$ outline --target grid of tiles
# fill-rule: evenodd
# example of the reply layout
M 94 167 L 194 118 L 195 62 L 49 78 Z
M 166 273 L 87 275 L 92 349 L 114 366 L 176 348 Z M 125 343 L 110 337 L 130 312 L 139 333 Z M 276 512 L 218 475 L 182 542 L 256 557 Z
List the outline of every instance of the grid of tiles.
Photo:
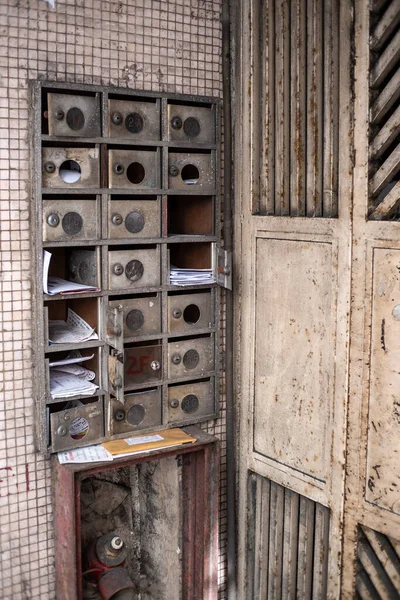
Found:
M 43 0 L 2 0 L 0 7 L 0 339 L 0 537 L 1 556 L 0 596 L 3 600 L 54 599 L 54 562 L 51 502 L 51 476 L 49 463 L 37 454 L 34 449 L 32 380 L 34 376 L 34 363 L 31 353 L 31 264 L 32 242 L 30 234 L 30 106 L 28 83 L 30 79 L 123 86 L 135 89 L 218 96 L 222 95 L 221 58 L 221 0 L 56 0 L 54 10 Z M 226 527 L 224 381 L 221 377 L 221 419 L 203 426 L 221 439 L 222 451 L 220 558 L 220 599 L 225 598 L 225 551 Z

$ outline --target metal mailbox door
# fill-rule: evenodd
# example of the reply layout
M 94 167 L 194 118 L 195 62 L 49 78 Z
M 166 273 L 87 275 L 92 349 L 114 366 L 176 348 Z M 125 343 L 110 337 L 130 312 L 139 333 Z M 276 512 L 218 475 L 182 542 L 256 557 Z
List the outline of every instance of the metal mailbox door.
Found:
M 109 236 L 111 239 L 128 238 L 154 238 L 160 236 L 161 225 L 160 204 L 158 200 L 137 199 L 117 200 L 110 200 L 108 210 L 108 226 Z
M 97 137 L 101 135 L 100 126 L 101 121 L 100 114 L 100 104 L 98 96 L 94 97 L 48 93 L 48 112 L 49 134 L 57 136 L 93 137 Z
M 98 204 L 96 200 L 76 199 L 63 199 L 59 200 L 43 200 L 43 237 L 44 241 L 94 240 L 99 238 L 99 229 Z
M 141 297 L 111 301 L 109 304 L 110 307 L 116 307 L 120 306 L 122 311 L 123 327 L 123 335 L 125 339 L 137 336 L 161 332 L 161 314 L 160 297 L 158 296 Z
M 100 183 L 99 154 L 98 148 L 62 148 L 44 147 L 42 150 L 42 182 L 44 188 L 63 188 L 66 190 L 69 188 L 98 188 Z
M 125 348 L 124 355 L 124 380 L 125 390 L 130 390 L 138 385 L 147 383 L 151 384 L 160 380 L 162 375 L 162 345 L 149 345 L 147 346 L 138 346 L 130 348 Z
M 52 451 L 56 452 L 82 446 L 88 445 L 95 440 L 96 441 L 104 436 L 102 398 L 99 401 L 82 406 L 61 411 L 50 414 L 50 426 L 52 445 Z
M 181 385 L 176 385 L 168 387 L 168 423 L 181 423 L 207 417 L 213 416 L 215 412 L 215 404 L 213 390 L 213 380 L 203 381 Z
M 138 140 L 160 140 L 160 116 L 159 101 L 153 102 L 130 101 L 111 99 L 109 102 L 109 133 L 110 137 L 125 138 L 133 141 Z
M 213 108 L 209 107 L 199 107 L 169 104 L 168 107 L 169 139 L 175 141 L 205 144 L 211 144 L 215 143 L 215 113 Z
M 113 435 L 141 430 L 162 425 L 162 410 L 160 389 L 159 389 L 130 394 L 126 394 L 124 400 L 124 405 L 112 399 L 112 404 L 111 431 Z

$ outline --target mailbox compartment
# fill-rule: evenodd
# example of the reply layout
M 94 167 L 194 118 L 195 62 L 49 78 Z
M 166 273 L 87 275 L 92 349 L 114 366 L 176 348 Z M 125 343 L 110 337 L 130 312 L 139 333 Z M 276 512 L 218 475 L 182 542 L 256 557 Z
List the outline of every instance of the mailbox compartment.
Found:
M 162 345 L 157 341 L 141 344 L 133 344 L 125 347 L 124 352 L 124 386 L 125 390 L 133 389 L 138 385 L 160 381 L 162 377 Z
M 76 283 L 81 283 L 88 286 L 93 286 L 96 288 L 100 288 L 100 247 L 88 247 L 84 250 L 79 247 L 65 247 L 59 246 L 52 248 L 47 248 L 51 255 L 51 258 L 48 273 L 49 277 L 52 276 Z
M 191 376 L 196 377 L 203 375 L 214 370 L 214 338 L 211 336 L 199 336 L 191 339 L 182 338 L 171 340 L 168 344 L 168 378 L 171 379 Z
M 168 104 L 168 140 L 173 141 L 208 144 L 215 144 L 215 113 L 211 106 L 204 107 L 183 105 L 184 104 Z
M 98 443 L 104 436 L 103 398 L 101 397 L 92 402 L 63 410 L 59 409 L 71 403 L 62 403 L 50 406 L 50 422 L 51 450 L 55 452 L 72 449 L 94 443 Z
M 62 136 L 89 137 L 97 137 L 101 135 L 101 127 L 100 104 L 98 95 L 94 96 L 85 96 L 53 93 L 49 93 L 47 97 L 48 99 L 48 123 L 49 135 Z
M 160 285 L 160 267 L 159 246 L 152 247 L 125 249 L 120 248 L 109 250 L 109 290 L 126 289 L 135 289 L 143 287 L 154 287 Z
M 109 99 L 109 136 L 113 138 L 127 138 L 133 141 L 138 140 L 160 140 L 160 105 L 158 100 L 140 101 L 136 101 L 117 99 Z
M 215 405 L 213 380 L 208 379 L 200 381 L 194 381 L 187 384 L 179 385 L 170 385 L 168 388 L 168 423 L 181 423 L 215 416 Z
M 214 215 L 215 211 L 214 204 L 214 200 L 212 196 L 201 196 L 193 195 L 189 196 L 182 195 L 178 196 L 168 196 L 168 236 L 179 235 L 214 235 L 215 226 L 214 221 Z
M 58 197 L 46 198 L 43 201 L 43 241 L 50 241 L 94 240 L 100 238 L 99 216 L 98 203 L 95 196 L 83 198 L 69 197 L 63 197 L 59 200 Z
M 205 329 L 213 326 L 213 321 L 211 307 L 211 292 L 205 292 L 203 293 L 181 294 L 169 294 L 168 299 L 168 331 L 173 333 L 177 332 L 190 333 L 194 330 L 199 329 Z
M 110 149 L 108 154 L 109 164 L 109 188 L 129 189 L 160 188 L 160 173 L 161 169 L 160 162 L 160 149 L 142 148 L 139 147 L 133 150 L 117 149 Z
M 113 196 L 109 202 L 108 209 L 108 235 L 110 239 L 139 238 L 151 238 L 160 237 L 161 229 L 160 203 L 156 196 L 151 196 L 147 198 L 127 197 L 117 197 Z
M 45 314 L 47 323 L 50 320 L 55 321 L 60 320 L 67 321 L 68 315 L 68 309 L 70 309 L 85 321 L 99 336 L 101 335 L 100 328 L 101 319 L 100 318 L 101 311 L 100 304 L 101 300 L 98 298 L 80 298 L 78 294 L 76 297 L 66 299 L 61 296 L 55 301 L 46 302 L 44 305 Z M 56 350 L 58 344 L 53 341 L 53 346 Z M 48 345 L 48 334 L 46 340 L 46 345 Z M 79 344 L 78 340 L 75 344 Z
M 45 188 L 99 188 L 100 183 L 99 150 L 95 147 L 75 148 L 65 147 L 42 147 L 42 186 Z
M 188 152 L 178 152 L 169 150 L 168 159 L 168 188 L 176 190 L 183 190 L 187 192 L 191 191 L 195 193 L 197 191 L 205 192 L 210 194 L 215 193 L 215 172 L 214 157 L 212 153 L 207 151 L 194 153 Z
M 123 335 L 125 340 L 137 336 L 155 334 L 161 332 L 161 304 L 159 294 L 130 297 L 129 298 L 123 297 L 110 301 L 109 306 L 114 307 L 121 306 L 123 314 Z
M 162 425 L 162 413 L 161 392 L 159 388 L 124 395 L 124 405 L 113 398 L 111 401 L 111 434 L 116 435 L 149 428 L 154 427 L 158 427 Z

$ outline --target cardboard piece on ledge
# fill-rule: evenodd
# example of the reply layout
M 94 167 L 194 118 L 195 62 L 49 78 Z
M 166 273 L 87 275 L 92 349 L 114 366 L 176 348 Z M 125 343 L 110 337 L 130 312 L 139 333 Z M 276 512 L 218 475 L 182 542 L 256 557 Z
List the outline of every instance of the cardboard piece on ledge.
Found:
M 154 432 L 149 434 L 132 436 L 124 439 L 105 442 L 101 445 L 114 456 L 113 458 L 129 454 L 170 447 L 183 444 L 196 442 L 196 439 L 178 428 L 158 432 Z

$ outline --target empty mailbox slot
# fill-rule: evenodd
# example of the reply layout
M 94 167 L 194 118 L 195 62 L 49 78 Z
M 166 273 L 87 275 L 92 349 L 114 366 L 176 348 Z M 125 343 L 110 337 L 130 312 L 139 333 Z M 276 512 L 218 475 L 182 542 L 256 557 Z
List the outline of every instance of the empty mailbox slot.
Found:
M 214 340 L 213 336 L 207 335 L 201 335 L 189 338 L 175 338 L 168 343 L 168 377 L 171 379 L 183 377 L 189 377 L 198 376 L 214 370 Z
M 66 92 L 60 93 L 49 93 L 45 92 L 42 96 L 42 105 L 43 109 L 42 118 L 42 133 L 59 136 L 63 136 L 96 137 L 101 135 L 101 126 L 99 94 L 80 92 L 79 94 Z
M 125 340 L 139 336 L 156 334 L 161 331 L 161 309 L 160 294 L 144 294 L 132 296 L 126 296 L 110 297 L 109 305 L 113 307 L 122 307 L 123 315 L 123 334 Z
M 103 411 L 103 397 L 89 400 L 87 399 L 82 399 L 78 401 L 70 400 L 49 405 L 50 431 L 50 442 L 52 451 L 58 451 L 71 449 L 76 447 L 88 445 L 98 440 L 104 436 Z
M 127 344 L 124 348 L 124 385 L 126 390 L 134 389 L 136 386 L 161 380 L 162 374 L 162 346 L 160 340 L 155 340 L 141 344 L 137 343 Z
M 183 243 L 169 244 L 168 247 L 170 255 L 170 264 L 176 265 L 177 267 L 189 269 L 212 269 L 212 259 L 211 244 L 199 242 L 194 243 Z
M 81 198 L 66 195 L 61 197 L 53 195 L 45 195 L 43 199 L 43 237 L 44 241 L 61 241 L 98 239 L 100 235 L 98 202 L 95 195 L 88 195 Z
M 179 102 L 174 101 L 168 103 L 168 132 L 169 140 L 202 144 L 208 143 L 209 144 L 214 143 L 215 139 L 215 113 L 211 105 Z
M 196 380 L 183 384 L 172 384 L 168 386 L 168 424 L 175 423 L 194 421 L 215 415 L 215 405 L 213 380 L 209 378 Z
M 194 195 L 192 196 L 169 196 L 168 201 L 168 235 L 214 235 L 214 200 L 212 196 L 200 196 Z
M 161 218 L 160 203 L 157 196 L 145 196 L 145 197 L 113 195 L 109 201 L 108 210 L 108 230 L 110 239 L 137 238 L 154 238 L 160 236 L 161 226 Z
M 160 140 L 160 105 L 159 100 L 150 98 L 133 100 L 127 100 L 126 98 L 112 95 L 109 100 L 109 136 L 115 138 L 127 138 L 133 140 Z
M 42 148 L 42 180 L 44 188 L 67 188 L 71 187 L 86 188 L 98 188 L 100 180 L 99 149 L 93 145 L 87 145 L 77 144 L 73 147 L 54 147 L 49 143 Z
M 159 286 L 160 281 L 159 247 L 154 245 L 145 245 L 141 246 L 114 246 L 109 251 L 109 290 L 115 290 L 120 289 L 122 290 L 135 288 Z
M 169 332 L 190 332 L 196 329 L 203 329 L 211 327 L 213 324 L 211 306 L 211 294 L 209 291 L 200 293 L 195 292 L 191 293 L 169 293 L 168 298 L 168 328 Z
M 162 409 L 160 388 L 150 388 L 131 394 L 125 394 L 123 404 L 114 399 L 111 400 L 111 429 L 113 435 L 138 430 L 159 426 L 162 424 Z
M 50 253 L 51 257 L 48 273 L 49 278 L 54 277 L 62 279 L 65 283 L 69 283 L 70 292 L 82 292 L 87 290 L 78 286 L 88 286 L 87 292 L 96 291 L 99 289 L 100 278 L 99 271 L 99 248 L 89 247 L 84 249 L 71 247 L 56 247 L 45 250 Z M 71 284 L 77 284 L 75 287 Z
M 140 147 L 138 146 L 133 149 L 119 148 L 113 146 L 109 146 L 109 187 L 113 188 L 130 189 L 135 188 L 139 189 L 144 188 L 160 188 L 160 151 L 158 148 Z

